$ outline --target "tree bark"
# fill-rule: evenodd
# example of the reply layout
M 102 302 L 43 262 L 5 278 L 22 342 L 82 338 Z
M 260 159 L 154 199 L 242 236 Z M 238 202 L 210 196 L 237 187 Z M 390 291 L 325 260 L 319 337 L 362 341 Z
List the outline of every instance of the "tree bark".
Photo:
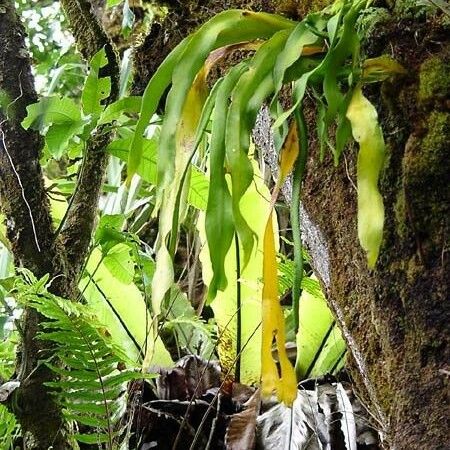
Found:
M 21 123 L 26 115 L 26 107 L 37 100 L 28 52 L 24 40 L 25 32 L 14 9 L 14 2 L 10 0 L 0 0 L 0 195 L 2 212 L 6 215 L 7 236 L 10 241 L 16 267 L 25 267 L 30 270 L 39 278 L 48 273 L 53 281 L 49 289 L 56 295 L 66 298 L 75 298 L 77 291 L 77 279 L 87 254 L 98 206 L 98 202 L 107 161 L 105 149 L 112 135 L 99 128 L 88 140 L 83 172 L 79 175 L 77 188 L 67 214 L 66 224 L 60 236 L 55 235 L 39 159 L 43 141 L 37 132 L 23 129 Z M 36 337 L 42 317 L 33 309 L 25 309 L 22 320 L 23 334 L 17 364 L 16 377 L 22 384 L 14 393 L 13 410 L 22 427 L 24 447 L 28 450 L 43 449 L 65 450 L 72 448 L 70 436 L 60 408 L 54 396 L 44 383 L 56 379 L 54 375 L 41 361 L 51 356 L 51 349 Z M 109 63 L 100 76 L 110 76 L 112 81 L 111 94 L 106 102 L 113 102 L 118 96 L 118 64 L 115 51 L 90 10 L 90 3 L 84 0 L 72 1 L 67 0 L 62 2 L 75 29 L 75 36 L 85 58 L 89 59 L 104 46 Z
M 306 111 L 310 133 L 310 154 L 304 186 L 302 218 L 309 226 L 303 231 L 313 256 L 313 266 L 322 283 L 330 305 L 342 329 L 351 353 L 350 366 L 358 391 L 375 419 L 387 449 L 437 449 L 446 447 L 448 425 L 448 365 L 449 310 L 446 301 L 448 290 L 448 241 L 449 193 L 448 184 L 449 160 L 447 155 L 450 132 L 449 103 L 449 46 L 444 14 L 438 12 L 431 15 L 405 1 L 389 2 L 389 9 L 374 8 L 360 22 L 365 35 L 363 52 L 369 57 L 388 53 L 408 69 L 405 77 L 366 90 L 377 107 L 387 146 L 387 157 L 381 187 L 386 209 L 386 222 L 382 250 L 375 270 L 369 271 L 357 238 L 356 215 L 356 146 L 348 148 L 339 167 L 335 168 L 330 157 L 320 165 L 316 143 L 313 105 Z M 169 25 L 154 26 L 148 38 L 135 54 L 139 77 L 135 80 L 135 92 L 141 92 L 154 69 L 168 52 L 188 31 L 222 8 L 217 2 L 202 2 L 201 9 L 207 13 L 198 20 L 192 13 L 197 3 L 183 2 L 183 10 L 178 3 L 171 11 Z M 326 5 L 327 1 L 291 2 L 270 3 L 269 11 L 286 12 L 292 17 Z M 251 0 L 234 2 L 226 6 L 266 9 L 266 5 Z M 270 124 L 266 123 L 265 134 L 269 132 Z
M 450 135 L 450 119 L 448 99 L 450 92 L 450 50 L 448 38 L 440 18 L 416 20 L 384 16 L 367 38 L 365 50 L 369 57 L 389 53 L 407 69 L 407 76 L 367 89 L 367 93 L 377 106 L 386 142 L 387 154 L 381 186 L 386 218 L 382 249 L 375 271 L 369 271 L 357 240 L 356 221 L 356 148 L 349 148 L 340 166 L 334 169 L 331 158 L 323 165 L 318 162 L 317 147 L 312 143 L 307 175 L 304 185 L 303 205 L 310 218 L 320 231 L 329 255 L 329 284 L 322 278 L 329 302 L 340 323 L 352 354 L 353 376 L 365 390 L 364 399 L 382 426 L 387 446 L 394 449 L 443 449 L 448 443 L 448 371 L 449 352 L 448 263 L 449 201 L 448 175 L 450 168 L 447 152 Z
M 2 211 L 6 217 L 7 236 L 10 241 L 16 267 L 27 267 L 39 278 L 47 273 L 56 278 L 52 286 L 54 291 L 63 296 L 70 295 L 73 285 L 67 277 L 67 264 L 61 243 L 54 239 L 52 220 L 39 162 L 39 153 L 43 143 L 39 133 L 21 128 L 21 122 L 26 115 L 26 106 L 37 101 L 28 53 L 24 43 L 25 32 L 14 10 L 14 2 L 7 0 L 0 0 L 0 29 L 0 90 L 2 98 L 0 117 L 0 194 Z M 17 377 L 22 384 L 14 394 L 16 407 L 14 411 L 23 429 L 24 445 L 28 448 L 49 448 L 52 444 L 56 450 L 66 448 L 65 429 L 61 411 L 43 384 L 55 377 L 44 365 L 39 365 L 39 360 L 46 358 L 45 344 L 35 339 L 41 317 L 35 310 L 26 309 L 24 313 L 22 343 L 18 362 Z

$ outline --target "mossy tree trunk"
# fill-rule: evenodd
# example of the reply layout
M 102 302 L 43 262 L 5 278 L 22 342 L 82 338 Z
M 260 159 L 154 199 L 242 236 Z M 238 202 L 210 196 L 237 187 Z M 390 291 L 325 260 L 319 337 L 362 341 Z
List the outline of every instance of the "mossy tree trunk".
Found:
M 322 261 L 314 261 L 329 302 L 344 332 L 351 354 L 350 365 L 357 389 L 372 413 L 388 449 L 443 449 L 447 441 L 448 402 L 446 398 L 448 383 L 448 366 L 449 309 L 446 300 L 448 289 L 449 166 L 448 145 L 450 134 L 449 94 L 450 76 L 447 18 L 438 11 L 431 14 L 407 1 L 390 2 L 387 8 L 373 8 L 360 25 L 365 31 L 364 52 L 368 57 L 390 54 L 408 70 L 405 76 L 368 89 L 366 93 L 377 106 L 387 145 L 387 155 L 381 187 L 386 209 L 386 221 L 382 251 L 375 270 L 369 271 L 357 238 L 356 215 L 356 146 L 348 148 L 340 166 L 335 168 L 330 158 L 320 164 L 314 138 L 315 128 L 313 106 L 308 115 L 311 147 L 304 187 L 303 207 L 314 226 L 330 272 L 324 275 Z M 164 24 L 153 27 L 149 37 L 135 55 L 141 77 L 136 80 L 135 88 L 138 93 L 168 50 L 193 28 L 224 6 L 209 2 L 176 2 Z M 257 2 L 248 0 L 231 2 L 225 6 L 288 13 L 292 18 L 328 2 Z M 306 244 L 315 247 L 317 240 Z
M 352 354 L 352 372 L 369 407 L 380 423 L 388 448 L 403 449 L 443 449 L 448 441 L 448 401 L 447 397 L 449 349 L 448 265 L 449 197 L 448 177 L 449 171 L 448 144 L 450 137 L 449 91 L 450 85 L 450 47 L 440 18 L 385 17 L 373 26 L 364 48 L 370 57 L 388 52 L 407 69 L 407 75 L 394 81 L 387 81 L 380 87 L 367 88 L 367 93 L 377 106 L 387 145 L 387 155 L 381 187 L 386 209 L 386 220 L 382 250 L 374 272 L 367 270 L 364 256 L 358 244 L 356 226 L 356 148 L 348 149 L 344 162 L 336 169 L 330 160 L 323 164 L 318 163 L 316 146 L 312 145 L 304 191 L 304 209 L 321 232 L 329 254 L 330 280 L 324 286 L 330 303 L 344 331 Z
M 77 280 L 86 257 L 97 212 L 100 193 L 107 161 L 106 147 L 112 135 L 100 128 L 90 136 L 87 142 L 83 165 L 72 200 L 67 213 L 65 224 L 59 234 L 54 229 L 47 196 L 39 160 L 43 142 L 38 132 L 21 128 L 21 123 L 26 115 L 26 107 L 37 100 L 28 52 L 25 45 L 25 31 L 15 10 L 13 0 L 0 0 L 0 196 L 2 213 L 6 216 L 6 227 L 16 267 L 24 267 L 30 270 L 39 278 L 48 273 L 51 281 L 49 289 L 56 295 L 69 299 L 78 298 Z M 46 342 L 36 338 L 43 318 L 34 309 L 26 308 L 21 321 L 22 334 L 15 376 L 21 386 L 8 398 L 9 404 L 21 425 L 23 436 L 23 447 L 29 450 L 66 450 L 72 448 L 72 439 L 55 396 L 45 384 L 56 377 L 43 361 L 52 357 L 52 350 Z M 62 5 L 71 23 L 78 46 L 85 58 L 90 59 L 100 48 L 105 48 L 108 63 L 102 75 L 111 77 L 111 92 L 106 103 L 116 100 L 118 92 L 118 78 L 119 70 L 115 52 L 109 40 L 91 10 L 91 4 L 86 0 L 61 0 Z

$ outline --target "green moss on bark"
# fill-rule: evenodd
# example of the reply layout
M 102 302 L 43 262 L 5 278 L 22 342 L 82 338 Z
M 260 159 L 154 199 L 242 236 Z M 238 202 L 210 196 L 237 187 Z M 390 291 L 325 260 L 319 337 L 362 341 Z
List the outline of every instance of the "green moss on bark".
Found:
M 424 61 L 420 67 L 419 78 L 420 81 L 418 93 L 418 99 L 422 102 L 431 102 L 442 101 L 447 97 L 450 90 L 450 59 L 447 54 L 447 57 L 433 56 Z

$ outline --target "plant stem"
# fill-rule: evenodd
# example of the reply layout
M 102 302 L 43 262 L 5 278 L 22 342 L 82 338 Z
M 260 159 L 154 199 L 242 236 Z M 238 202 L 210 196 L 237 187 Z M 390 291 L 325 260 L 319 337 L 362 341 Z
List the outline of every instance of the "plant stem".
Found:
M 241 350 L 241 338 L 242 324 L 241 301 L 241 285 L 240 278 L 241 274 L 240 259 L 240 253 L 239 242 L 237 234 L 235 234 L 236 261 L 236 318 L 237 322 L 236 329 L 236 354 L 238 357 L 236 361 L 235 376 L 235 381 L 239 383 L 240 379 L 241 357 L 240 358 Z

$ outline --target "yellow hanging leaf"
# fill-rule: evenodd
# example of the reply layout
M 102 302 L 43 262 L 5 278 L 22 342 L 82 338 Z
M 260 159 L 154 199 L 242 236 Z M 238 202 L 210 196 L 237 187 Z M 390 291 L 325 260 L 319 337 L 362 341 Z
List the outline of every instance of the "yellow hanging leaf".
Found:
M 190 181 L 190 171 L 186 177 L 182 191 L 180 206 L 177 211 L 176 205 L 177 195 L 182 182 L 185 169 L 189 163 L 195 140 L 195 134 L 207 93 L 206 78 L 209 69 L 204 65 L 197 75 L 187 96 L 180 122 L 177 129 L 175 169 L 173 182 L 163 191 L 160 207 L 159 224 L 159 230 L 157 242 L 156 261 L 156 270 L 152 282 L 152 309 L 157 316 L 160 312 L 160 306 L 164 297 L 174 282 L 173 264 L 168 245 L 169 238 L 172 228 L 174 214 L 178 214 L 178 224 L 182 221 L 186 211 L 186 203 Z
M 284 316 L 278 297 L 278 275 L 275 244 L 273 228 L 273 209 L 281 186 L 291 171 L 299 154 L 299 142 L 296 122 L 293 122 L 290 128 L 281 152 L 279 166 L 279 177 L 272 196 L 270 211 L 264 234 L 263 275 L 264 285 L 262 295 L 262 342 L 261 355 L 262 365 L 261 388 L 263 396 L 267 396 L 276 391 L 279 401 L 291 406 L 297 395 L 297 383 L 294 369 L 287 356 L 286 348 Z M 275 338 L 280 365 L 281 377 L 279 377 L 277 368 L 272 356 L 272 343 Z
M 264 233 L 263 250 L 264 257 L 263 262 L 263 278 L 264 282 L 262 294 L 262 334 L 261 357 L 261 388 L 263 396 L 269 396 L 277 389 L 279 381 L 278 373 L 276 365 L 272 355 L 272 345 L 273 339 L 278 327 L 278 316 L 276 310 L 276 303 L 278 303 L 277 268 L 275 247 L 275 243 L 273 234 L 272 217 L 273 213 L 271 208 Z
M 361 245 L 367 254 L 368 268 L 373 268 L 377 260 L 382 240 L 384 217 L 384 210 L 383 201 L 378 189 L 378 181 L 384 160 L 385 147 L 382 132 L 378 123 L 376 109 L 362 93 L 361 86 L 357 86 L 354 92 L 346 114 L 351 124 L 353 137 L 360 145 L 357 164 L 358 212 L 358 235 Z
M 296 160 L 299 154 L 299 141 L 297 129 L 297 125 L 294 120 L 291 125 L 287 136 L 283 145 L 283 148 L 281 152 L 279 166 L 279 177 L 277 182 L 277 186 L 281 187 L 285 180 L 292 170 Z

